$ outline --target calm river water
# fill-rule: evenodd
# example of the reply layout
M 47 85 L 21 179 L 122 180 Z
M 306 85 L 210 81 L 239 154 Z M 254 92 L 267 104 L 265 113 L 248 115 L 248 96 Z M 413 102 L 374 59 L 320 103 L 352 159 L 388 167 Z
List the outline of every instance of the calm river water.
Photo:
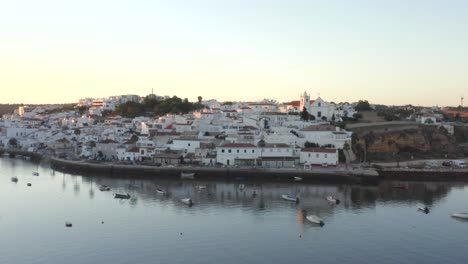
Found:
M 37 263 L 248 263 L 468 263 L 468 223 L 451 218 L 450 214 L 461 211 L 468 211 L 468 186 L 462 183 L 408 183 L 408 190 L 394 189 L 394 182 L 384 182 L 377 186 L 370 186 L 285 183 L 217 182 L 116 179 L 97 177 L 85 177 L 54 172 L 46 165 L 40 165 L 19 159 L 1 157 L 0 165 L 0 264 Z M 304 217 L 313 213 L 323 218 L 325 225 L 321 227 L 308 222 Z M 298 205 L 281 199 L 281 194 L 298 194 L 302 199 Z M 329 194 L 335 195 L 343 202 L 339 205 L 331 205 L 323 198 Z M 114 199 L 112 193 L 129 193 L 132 198 L 127 200 Z M 427 215 L 416 210 L 420 203 L 431 207 L 432 211 Z M 178 200 L 190 196 L 196 204 L 190 208 Z M 98 187 L 104 184 L 110 187 L 111 191 L 101 192 Z M 168 192 L 167 196 L 157 194 L 156 187 Z M 73 222 L 73 228 L 65 227 L 65 221 Z M 18 178 L 17 184 L 10 180 L 14 175 Z M 251 196 L 255 188 L 258 196 Z M 36 170 L 40 176 L 32 175 Z M 203 191 L 198 186 L 206 186 Z M 238 188 L 243 183 L 245 188 Z

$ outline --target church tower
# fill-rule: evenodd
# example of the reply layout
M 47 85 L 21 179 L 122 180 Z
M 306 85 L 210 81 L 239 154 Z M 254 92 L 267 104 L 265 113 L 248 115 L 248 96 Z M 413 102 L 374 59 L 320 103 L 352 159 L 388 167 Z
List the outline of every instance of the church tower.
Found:
M 300 102 L 300 107 L 299 111 L 302 111 L 304 108 L 307 109 L 308 112 L 310 112 L 310 95 L 308 95 L 305 91 L 303 95 L 301 95 Z

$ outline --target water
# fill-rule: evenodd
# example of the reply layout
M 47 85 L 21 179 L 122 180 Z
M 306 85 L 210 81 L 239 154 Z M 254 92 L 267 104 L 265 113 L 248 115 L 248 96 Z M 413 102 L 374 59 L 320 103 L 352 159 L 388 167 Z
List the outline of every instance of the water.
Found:
M 468 187 L 460 183 L 410 183 L 408 190 L 395 189 L 392 182 L 384 182 L 375 187 L 350 185 L 317 185 L 297 183 L 210 182 L 118 179 L 75 176 L 52 171 L 49 167 L 22 160 L 2 157 L 0 163 L 0 263 L 172 263 L 403 263 L 466 263 L 468 254 L 468 222 L 458 221 L 448 216 L 454 212 L 468 211 Z M 323 218 L 325 226 L 319 227 L 304 220 L 305 214 L 316 214 Z M 281 194 L 297 194 L 302 198 L 299 205 L 280 199 Z M 329 194 L 336 195 L 343 202 L 337 206 L 328 204 L 323 198 Z M 112 193 L 128 193 L 133 197 L 128 200 L 113 199 Z M 428 215 L 417 211 L 418 204 L 426 204 L 433 209 Z M 191 208 L 178 201 L 185 197 L 191 197 L 196 204 Z M 156 187 L 169 191 L 167 198 L 156 193 Z M 111 192 L 102 192 L 97 188 L 102 184 L 110 186 Z M 72 228 L 65 227 L 66 220 L 74 223 Z M 18 183 L 11 182 L 12 176 L 18 176 Z M 206 186 L 207 190 L 198 190 L 199 185 Z M 33 171 L 38 171 L 40 176 L 32 176 Z M 259 194 L 252 198 L 253 189 Z M 241 183 L 245 185 L 245 189 L 238 189 Z

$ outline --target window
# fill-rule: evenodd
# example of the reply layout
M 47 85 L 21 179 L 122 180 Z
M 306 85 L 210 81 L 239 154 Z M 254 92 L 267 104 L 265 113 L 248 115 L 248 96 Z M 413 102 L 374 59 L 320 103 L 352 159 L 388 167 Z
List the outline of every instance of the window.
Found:
M 319 158 L 319 154 L 317 152 L 316 157 L 317 158 Z
M 327 154 L 324 154 L 324 157 L 327 158 Z
M 311 157 L 311 154 L 309 152 L 308 157 Z
M 255 153 L 255 150 L 252 150 L 252 153 Z
M 188 143 L 188 146 L 190 146 L 190 143 Z
M 231 153 L 231 149 L 230 150 L 229 148 L 228 153 Z
M 247 153 L 247 150 L 244 150 L 244 153 Z
M 239 153 L 239 149 L 237 149 L 237 153 Z
M 318 117 L 321 117 L 322 115 L 323 114 L 319 111 L 317 114 Z
M 223 153 L 226 151 L 223 149 L 220 151 Z
M 321 107 L 321 103 L 319 101 L 318 106 L 319 107 Z

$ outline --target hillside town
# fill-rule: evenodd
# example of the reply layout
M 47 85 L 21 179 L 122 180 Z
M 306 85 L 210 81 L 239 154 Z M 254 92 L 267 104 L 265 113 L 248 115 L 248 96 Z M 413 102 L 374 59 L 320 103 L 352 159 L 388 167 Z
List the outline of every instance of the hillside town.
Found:
M 187 113 L 169 113 L 159 116 L 150 113 L 134 117 L 126 117 L 115 114 L 117 108 L 122 105 L 132 103 L 140 103 L 146 100 L 162 101 L 169 98 L 151 94 L 145 97 L 134 95 L 126 95 L 95 99 L 91 98 L 81 99 L 73 109 L 65 110 L 56 105 L 36 107 L 21 106 L 12 113 L 3 115 L 1 120 L 0 147 L 7 148 L 14 148 L 41 153 L 65 159 L 95 162 L 113 162 L 123 164 L 141 164 L 159 166 L 179 166 L 183 165 L 202 166 L 281 168 L 292 168 L 311 169 L 315 167 L 337 167 L 340 163 L 347 164 L 357 159 L 352 147 L 353 132 L 344 129 L 342 125 L 346 120 L 359 118 L 360 114 L 355 108 L 357 103 L 339 103 L 329 102 L 319 97 L 312 101 L 308 93 L 304 92 L 296 101 L 281 103 L 271 100 L 265 100 L 258 102 L 219 102 L 215 100 L 203 100 L 199 96 L 198 109 Z M 414 122 L 431 125 L 440 124 L 441 117 L 429 109 L 423 109 L 417 117 L 411 116 Z M 453 125 L 442 124 L 445 129 L 453 134 Z

